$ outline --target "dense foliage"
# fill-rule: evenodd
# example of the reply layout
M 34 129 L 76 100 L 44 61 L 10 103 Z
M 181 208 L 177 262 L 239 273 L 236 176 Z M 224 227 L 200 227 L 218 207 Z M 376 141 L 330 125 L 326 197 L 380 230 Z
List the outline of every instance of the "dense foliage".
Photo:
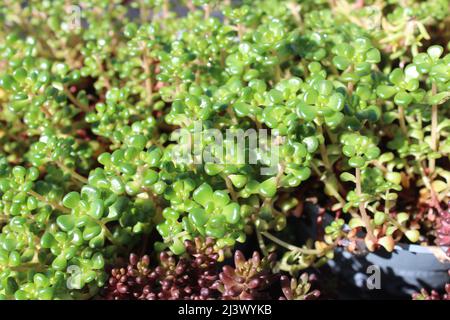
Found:
M 275 259 L 273 255 L 262 259 L 256 251 L 250 260 L 246 260 L 242 252 L 236 251 L 234 255 L 234 268 L 229 265 L 221 266 L 223 271 L 219 272 L 219 266 L 220 254 L 214 252 L 212 239 L 208 237 L 204 243 L 198 237 L 194 242 L 186 241 L 187 256 L 178 259 L 170 252 L 161 252 L 158 264 L 152 269 L 149 256 L 144 256 L 139 259 L 135 254 L 130 254 L 128 266 L 113 269 L 107 286 L 103 294 L 106 299 L 117 300 L 125 299 L 152 300 L 160 299 L 165 300 L 200 300 L 213 299 L 236 300 L 261 300 L 265 299 L 304 300 L 317 298 L 320 294 L 318 290 L 311 290 L 311 282 L 316 278 L 303 273 L 298 280 L 278 273 L 273 273 L 272 268 Z
M 267 288 L 276 281 L 285 299 L 310 298 L 308 275 L 299 276 L 302 269 L 319 265 L 332 257 L 336 245 L 355 252 L 362 243 L 371 251 L 383 248 L 391 252 L 397 242 L 449 245 L 450 235 L 448 205 L 450 198 L 450 107 L 449 0 L 394 0 L 228 1 L 186 0 L 176 6 L 167 0 L 80 0 L 70 7 L 65 0 L 30 0 L 25 5 L 15 0 L 2 0 L 0 18 L 0 299 L 88 299 L 103 291 L 106 297 L 117 299 L 220 298 L 227 299 L 278 298 Z M 283 240 L 288 215 L 302 213 L 305 201 L 312 201 L 332 215 L 332 221 L 324 226 L 324 234 L 298 247 Z M 211 136 L 201 135 L 199 141 L 191 139 L 198 124 L 203 131 L 214 129 L 221 133 L 263 129 L 269 131 L 266 144 L 235 146 L 234 139 L 226 138 L 218 148 Z M 225 266 L 220 273 L 217 263 L 230 256 L 235 245 L 255 236 L 262 252 L 247 261 L 236 251 L 234 266 Z M 180 160 L 180 151 L 192 144 L 196 153 Z M 132 251 L 143 254 L 131 255 L 128 267 L 120 267 Z M 273 251 L 281 249 L 282 259 L 273 261 Z M 195 161 L 204 154 L 209 154 L 214 161 Z M 269 156 L 274 149 L 280 156 L 275 160 Z M 240 157 L 257 159 L 252 164 Z M 117 266 L 108 277 L 109 266 Z M 292 279 L 278 271 L 291 273 Z

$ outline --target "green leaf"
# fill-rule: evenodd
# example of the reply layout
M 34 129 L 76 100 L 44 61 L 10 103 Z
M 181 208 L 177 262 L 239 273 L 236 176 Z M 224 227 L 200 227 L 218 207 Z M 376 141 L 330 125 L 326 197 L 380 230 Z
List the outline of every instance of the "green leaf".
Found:
M 376 225 L 381 225 L 385 222 L 386 218 L 386 214 L 385 213 L 380 211 L 376 211 L 374 217 L 374 221 Z
M 304 138 L 302 142 L 306 145 L 307 150 L 309 153 L 313 153 L 317 150 L 319 146 L 319 142 L 317 138 L 312 136 L 313 137 L 308 137 Z
M 392 236 L 384 236 L 378 240 L 378 244 L 382 246 L 387 250 L 385 251 L 391 252 L 393 251 L 395 244 L 395 242 Z
M 401 91 L 397 93 L 394 98 L 394 102 L 398 105 L 404 106 L 408 106 L 412 101 L 412 96 L 406 92 L 405 91 Z
M 53 268 L 58 271 L 63 270 L 67 267 L 67 261 L 63 255 L 59 255 L 53 260 L 52 265 Z
M 351 157 L 348 161 L 348 163 L 351 167 L 356 168 L 361 168 L 365 165 L 365 161 L 363 157 L 359 156 L 353 156 L 355 157 Z
M 304 103 L 300 103 L 296 108 L 296 112 L 298 116 L 308 122 L 313 121 L 316 116 L 317 112 L 315 107 Z
M 73 209 L 77 207 L 79 203 L 80 199 L 80 196 L 78 192 L 74 192 L 74 191 L 69 193 L 63 198 L 62 202 L 64 206 L 70 209 Z
M 329 99 L 328 103 L 328 107 L 334 111 L 340 111 L 344 108 L 345 100 L 342 94 L 340 93 L 334 93 Z
M 401 182 L 401 174 L 397 172 L 387 172 L 386 175 L 386 180 L 395 184 L 400 184 Z
M 348 144 L 349 145 L 344 145 L 342 149 L 344 155 L 348 157 L 353 157 L 355 155 L 356 151 L 356 149 L 354 145 Z
M 430 47 L 427 50 L 428 55 L 434 60 L 438 60 L 439 58 L 442 54 L 444 50 L 442 46 L 438 45 L 434 45 Z
M 230 203 L 232 204 L 228 204 L 223 210 L 223 213 L 226 218 L 226 219 L 229 224 L 233 224 L 237 223 L 240 219 L 240 208 L 239 204 L 235 203 Z
M 351 219 L 348 224 L 351 229 L 353 229 L 359 227 L 363 227 L 364 225 L 364 224 L 361 218 L 357 217 L 355 217 Z
M 333 85 L 331 81 L 327 80 L 321 80 L 318 84 L 317 91 L 318 89 L 319 94 L 324 96 L 328 96 L 332 93 L 333 89 Z
M 333 63 L 339 70 L 343 70 L 347 69 L 350 64 L 350 61 L 346 58 L 341 56 L 337 56 L 333 58 Z
M 250 111 L 251 109 L 250 105 L 240 102 L 235 104 L 233 106 L 237 116 L 240 117 L 242 117 L 250 115 Z
M 370 48 L 366 53 L 366 57 L 365 61 L 369 63 L 376 64 L 380 62 L 381 61 L 381 57 L 380 52 L 379 50 L 375 48 Z
M 376 91 L 378 96 L 383 99 L 388 99 L 394 95 L 395 93 L 396 95 L 397 90 L 395 87 L 384 85 L 379 85 Z
M 409 214 L 405 213 L 398 213 L 396 217 L 397 222 L 401 224 L 402 224 L 407 221 L 408 221 L 409 217 Z
M 61 230 L 67 232 L 71 230 L 75 227 L 75 220 L 73 216 L 71 215 L 60 215 L 56 220 L 57 224 Z
M 344 172 L 340 175 L 340 179 L 345 182 L 352 182 L 356 183 L 356 177 L 354 175 L 347 172 Z
M 219 190 L 215 191 L 214 191 L 212 200 L 216 208 L 222 208 L 227 205 L 230 201 L 230 198 L 227 191 Z
M 101 231 L 102 231 L 100 226 L 96 224 L 92 225 L 90 225 L 85 228 L 83 232 L 83 239 L 86 240 L 90 240 L 92 239 L 101 233 Z
M 338 126 L 342 121 L 344 117 L 344 115 L 340 112 L 336 112 L 329 116 L 325 117 L 325 122 L 330 128 L 334 128 Z
M 428 103 L 432 105 L 439 105 L 444 103 L 448 100 L 450 99 L 450 91 L 445 91 L 447 92 L 441 92 L 433 96 L 430 96 L 428 99 Z
M 189 216 L 189 218 L 192 223 L 198 228 L 200 228 L 204 226 L 207 222 L 208 221 L 208 217 L 204 210 L 200 208 L 194 208 L 190 211 Z
M 213 196 L 213 191 L 210 185 L 206 183 L 204 183 L 196 189 L 193 194 L 193 199 L 198 203 L 205 207 L 207 203 L 213 200 L 212 198 Z
M 420 234 L 418 230 L 409 230 L 405 232 L 405 236 L 412 242 L 414 243 L 418 241 L 420 237 Z
M 277 188 L 277 182 L 276 177 L 272 177 L 262 182 L 259 187 L 259 191 L 262 196 L 269 198 L 271 198 L 275 196 Z
M 96 219 L 100 219 L 103 216 L 104 212 L 104 204 L 103 200 L 99 199 L 96 199 L 91 203 L 90 208 L 88 211 L 88 214 L 92 217 Z
M 248 177 L 244 175 L 232 174 L 234 175 L 229 175 L 228 177 L 231 181 L 233 185 L 237 188 L 243 188 L 247 182 Z

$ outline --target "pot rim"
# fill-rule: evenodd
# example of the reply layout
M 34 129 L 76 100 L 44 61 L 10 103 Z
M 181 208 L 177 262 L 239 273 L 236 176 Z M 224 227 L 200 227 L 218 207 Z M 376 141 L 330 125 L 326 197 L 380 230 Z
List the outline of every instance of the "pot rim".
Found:
M 419 245 L 417 245 L 417 244 L 397 243 L 394 248 L 397 250 L 403 250 L 408 251 L 413 253 L 430 254 L 435 255 L 434 249 L 435 250 L 441 250 L 445 253 L 450 247 L 442 246 Z
M 450 248 L 449 246 L 424 245 L 413 244 L 403 243 L 397 243 L 394 247 L 395 250 L 403 251 L 407 251 L 412 253 L 423 254 L 427 254 L 436 256 L 437 249 L 441 251 L 444 256 L 446 253 Z M 333 219 L 332 215 L 327 212 L 325 214 L 329 219 Z M 345 227 L 349 228 L 347 224 L 345 224 Z M 448 260 L 447 263 L 449 263 Z

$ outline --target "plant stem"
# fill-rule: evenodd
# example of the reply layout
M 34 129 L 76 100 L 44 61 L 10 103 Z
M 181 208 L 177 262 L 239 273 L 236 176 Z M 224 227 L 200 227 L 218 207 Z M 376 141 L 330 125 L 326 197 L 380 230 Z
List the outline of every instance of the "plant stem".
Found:
M 306 254 L 313 255 L 321 254 L 323 252 L 322 250 L 301 248 L 288 243 L 278 238 L 267 232 L 260 232 L 262 233 L 260 234 L 269 239 L 275 243 L 283 247 L 288 250 Z
M 332 167 L 329 160 L 327 150 L 325 144 L 326 143 L 320 143 L 320 145 L 319 145 L 321 157 L 325 167 L 329 172 L 333 172 Z M 325 141 L 325 138 L 323 130 L 322 125 L 318 125 L 320 126 L 317 126 L 318 132 L 323 138 Z
M 310 163 L 312 168 L 320 179 L 325 185 L 333 195 L 338 201 L 342 206 L 343 204 L 344 206 L 345 202 L 344 198 L 340 195 L 339 191 L 335 189 L 333 185 L 327 181 L 326 177 L 327 176 L 322 174 L 314 163 Z
M 88 184 L 88 179 L 83 176 L 82 176 L 79 174 L 74 170 L 70 168 L 69 168 L 61 162 L 60 161 L 56 161 L 56 164 L 64 171 L 68 173 L 75 179 L 84 184 Z
M 97 56 L 96 59 L 95 58 L 98 67 L 102 75 L 103 73 L 104 77 L 104 83 L 107 90 L 108 92 L 111 88 L 111 84 L 109 78 L 107 76 L 106 71 L 103 65 L 103 63 Z
M 106 225 L 106 224 L 99 220 L 98 222 L 102 229 L 107 239 L 113 244 L 117 246 L 121 246 L 114 238 L 111 232 Z
M 234 189 L 231 180 L 227 177 L 229 176 L 223 175 L 222 177 L 224 178 L 226 185 L 231 197 L 234 202 L 237 202 L 238 198 Z
M 356 192 L 358 196 L 359 200 L 359 209 L 361 216 L 363 222 L 367 231 L 367 233 L 373 242 L 374 240 L 375 244 L 377 240 L 373 233 L 372 227 L 371 224 L 370 219 L 366 211 L 364 204 L 361 200 L 362 196 L 361 179 L 361 172 L 360 168 L 356 168 L 355 170 L 356 184 Z
M 407 229 L 401 225 L 398 221 L 394 219 L 388 214 L 387 217 L 388 220 L 398 228 L 398 229 L 404 233 L 408 230 Z
M 323 138 L 324 139 L 324 143 L 320 143 L 319 145 L 319 149 L 322 161 L 324 165 L 326 170 L 333 176 L 337 184 L 339 192 L 343 194 L 345 194 L 345 190 L 341 184 L 340 183 L 334 172 L 333 168 L 330 162 L 326 146 L 325 144 L 325 139 L 324 132 L 321 124 L 317 126 L 318 132 Z
M 422 178 L 423 181 L 425 185 L 430 192 L 431 196 L 431 202 L 432 200 L 431 206 L 433 207 L 441 214 L 443 213 L 443 209 L 440 205 L 439 199 L 430 180 L 425 173 L 424 165 L 420 164 L 420 171 Z
M 432 105 L 431 124 L 431 146 L 432 150 L 436 152 L 438 150 L 439 134 L 437 126 L 438 126 L 438 106 L 436 105 Z M 435 160 L 436 159 L 433 158 L 429 159 L 429 166 L 430 176 L 435 170 Z M 437 87 L 435 83 L 433 81 L 432 86 L 432 95 L 435 95 L 437 91 Z
M 164 0 L 163 3 L 163 19 L 164 19 L 168 18 L 170 9 L 170 5 L 169 0 Z
M 146 75 L 145 82 L 146 95 L 146 99 L 145 99 L 148 105 L 150 105 L 152 100 L 153 90 L 152 76 L 150 67 L 151 63 L 148 58 L 147 53 L 147 51 L 144 47 L 143 56 L 143 64 L 144 74 Z
M 31 270 L 38 272 L 42 271 L 46 271 L 48 268 L 49 267 L 38 262 L 30 262 L 28 263 L 23 263 L 18 266 L 12 267 L 8 267 L 11 271 L 15 271 L 19 272 Z
M 405 119 L 404 108 L 403 106 L 399 106 L 399 121 L 401 130 L 407 139 L 409 139 L 408 135 L 408 131 L 406 125 Z
M 77 107 L 86 113 L 90 111 L 88 106 L 85 105 L 78 100 L 70 91 L 67 87 L 64 87 L 64 91 L 67 96 L 72 103 Z
M 205 4 L 207 5 L 204 5 L 204 20 L 205 20 L 209 19 L 210 15 L 211 9 L 209 4 Z
M 145 4 L 143 0 L 140 0 L 139 3 L 139 13 L 141 21 L 142 24 L 146 23 L 147 19 L 147 16 L 145 10 Z
M 55 209 L 56 209 L 66 214 L 70 214 L 71 212 L 72 211 L 56 203 L 52 202 L 48 200 L 43 196 L 39 194 L 33 190 L 29 190 L 28 193 L 30 195 L 34 197 L 38 200 L 49 205 Z
M 255 227 L 258 243 L 260 248 L 263 254 L 266 256 L 268 255 L 268 251 L 264 242 L 264 240 L 260 231 L 256 228 Z

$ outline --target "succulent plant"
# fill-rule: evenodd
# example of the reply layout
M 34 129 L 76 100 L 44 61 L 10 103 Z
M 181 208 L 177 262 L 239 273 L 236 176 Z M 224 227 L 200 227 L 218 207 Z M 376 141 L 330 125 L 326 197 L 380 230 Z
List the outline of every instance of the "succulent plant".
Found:
M 212 246 L 213 243 L 210 238 L 204 244 L 197 238 L 195 243 L 187 241 L 186 248 L 189 256 L 177 259 L 172 253 L 164 252 L 160 254 L 158 265 L 152 267 L 150 264 L 150 257 L 146 255 L 140 258 L 134 254 L 130 255 L 129 262 L 126 267 L 116 268 L 112 269 L 109 281 L 104 291 L 103 295 L 106 299 L 121 300 L 127 299 L 146 300 L 201 300 L 218 298 L 220 294 L 217 290 L 213 289 L 213 285 L 218 278 L 216 270 L 219 254 L 214 252 Z
M 311 283 L 315 278 L 306 274 L 302 274 L 298 281 L 287 276 L 274 273 L 271 267 L 273 258 L 261 258 L 257 251 L 247 262 L 241 251 L 236 251 L 234 255 L 235 267 L 228 265 L 222 266 L 222 272 L 219 272 L 222 252 L 216 252 L 214 248 L 214 242 L 211 237 L 204 241 L 197 238 L 193 241 L 186 241 L 186 254 L 180 257 L 175 256 L 170 252 L 161 252 L 158 263 L 151 265 L 149 255 L 140 258 L 132 253 L 126 266 L 111 269 L 109 280 L 102 293 L 103 299 L 116 300 L 204 300 L 208 299 L 243 300 L 277 299 L 282 287 L 283 299 L 310 299 L 317 298 L 320 294 L 318 290 L 310 291 Z
M 443 246 L 450 246 L 450 208 L 443 212 L 442 212 L 439 218 L 439 226 L 437 232 L 437 244 Z M 448 256 L 449 255 L 450 257 L 450 249 L 446 251 Z
M 353 252 L 362 241 L 369 250 L 385 249 L 391 252 L 397 242 L 447 245 L 450 172 L 450 65 L 447 0 L 319 1 L 263 0 L 256 5 L 251 1 L 184 1 L 177 4 L 187 7 L 183 15 L 171 1 L 80 1 L 71 6 L 65 0 L 20 2 L 5 0 L 0 15 L 0 299 L 82 299 L 95 297 L 107 280 L 106 266 L 119 265 L 121 258 L 133 252 L 148 252 L 152 259 L 131 257 L 128 269 L 115 269 L 107 294 L 116 298 L 279 298 L 267 291 L 280 278 L 271 268 L 272 263 L 298 277 L 299 270 L 324 263 L 339 245 Z M 297 246 L 282 240 L 288 215 L 308 200 L 303 196 L 313 184 L 317 204 L 334 216 L 317 238 Z M 256 236 L 261 254 L 247 261 L 236 252 L 236 265 L 220 272 L 222 280 L 199 260 L 225 258 L 219 252 L 231 252 L 237 244 Z M 287 286 L 283 277 L 285 298 L 311 298 L 303 277 Z M 281 246 L 284 254 L 280 261 L 273 261 L 271 253 Z M 198 240 L 211 249 L 191 249 Z M 211 281 L 219 283 L 217 288 L 205 293 Z M 191 272 L 203 284 L 189 283 Z M 150 276 L 158 263 L 160 275 Z

